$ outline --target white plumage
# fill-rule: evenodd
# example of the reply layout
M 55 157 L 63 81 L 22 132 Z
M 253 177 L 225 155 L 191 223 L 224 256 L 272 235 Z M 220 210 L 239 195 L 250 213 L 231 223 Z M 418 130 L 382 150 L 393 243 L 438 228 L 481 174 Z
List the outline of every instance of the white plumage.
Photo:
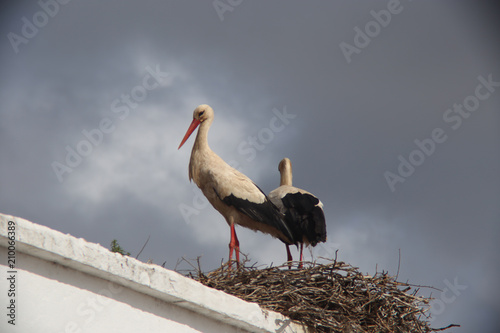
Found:
M 211 150 L 207 140 L 208 132 L 214 118 L 213 109 L 207 105 L 200 105 L 194 110 L 192 122 L 179 148 L 183 145 L 194 130 L 200 126 L 192 149 L 189 166 L 189 179 L 194 181 L 215 209 L 223 215 L 231 229 L 231 235 L 229 259 L 231 261 L 233 250 L 236 250 L 236 259 L 239 263 L 239 244 L 234 227 L 235 224 L 266 233 L 278 238 L 286 244 L 296 244 L 293 234 L 284 221 L 284 216 L 275 205 L 271 202 L 260 188 L 245 175 L 230 166 Z

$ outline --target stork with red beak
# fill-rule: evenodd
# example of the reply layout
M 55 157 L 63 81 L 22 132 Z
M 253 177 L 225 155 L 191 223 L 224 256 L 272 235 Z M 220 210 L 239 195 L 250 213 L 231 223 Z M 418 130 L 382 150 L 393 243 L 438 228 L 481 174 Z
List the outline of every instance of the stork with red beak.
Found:
M 223 215 L 230 227 L 231 237 L 229 245 L 229 261 L 231 261 L 234 250 L 236 254 L 236 260 L 239 264 L 239 242 L 235 230 L 235 224 L 257 231 L 267 233 L 279 239 L 287 245 L 296 244 L 293 234 L 284 221 L 284 216 L 279 210 L 268 198 L 260 188 L 245 175 L 230 166 L 210 149 L 207 139 L 208 132 L 214 118 L 213 109 L 207 105 L 200 105 L 194 110 L 192 122 L 179 146 L 179 150 L 195 129 L 200 126 L 192 149 L 189 166 L 189 179 L 194 181 L 215 209 Z
M 280 210 L 285 216 L 285 221 L 294 234 L 295 239 L 300 245 L 300 253 L 299 268 L 302 268 L 303 256 L 303 244 L 315 246 L 320 242 L 325 242 L 327 238 L 326 231 L 326 225 L 322 202 L 314 195 L 304 190 L 292 186 L 292 167 L 291 162 L 288 158 L 284 158 L 279 164 L 278 169 L 280 173 L 280 186 L 276 189 L 270 192 L 269 198 Z M 289 245 L 285 243 L 288 257 L 288 261 L 292 261 Z

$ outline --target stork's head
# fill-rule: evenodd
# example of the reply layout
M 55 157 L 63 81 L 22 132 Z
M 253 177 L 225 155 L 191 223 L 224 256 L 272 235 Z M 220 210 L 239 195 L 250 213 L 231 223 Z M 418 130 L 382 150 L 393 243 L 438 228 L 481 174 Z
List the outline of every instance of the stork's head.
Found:
M 290 159 L 286 158 L 283 158 L 280 162 L 278 168 L 278 169 L 280 173 L 280 185 L 292 185 L 292 165 Z
M 201 123 L 209 119 L 213 119 L 214 115 L 213 109 L 208 105 L 207 104 L 204 104 L 200 105 L 194 110 L 193 115 L 193 120 L 197 119 L 200 123 Z
M 291 172 L 292 167 L 290 159 L 285 157 L 285 158 L 282 159 L 279 164 L 278 169 L 280 172 L 281 173 L 285 172 L 285 170 L 290 170 Z
M 209 125 L 213 121 L 214 115 L 213 109 L 207 104 L 202 104 L 195 109 L 193 113 L 193 120 L 186 133 L 183 139 L 178 148 L 179 150 L 185 142 L 197 127 L 202 123 L 207 122 Z

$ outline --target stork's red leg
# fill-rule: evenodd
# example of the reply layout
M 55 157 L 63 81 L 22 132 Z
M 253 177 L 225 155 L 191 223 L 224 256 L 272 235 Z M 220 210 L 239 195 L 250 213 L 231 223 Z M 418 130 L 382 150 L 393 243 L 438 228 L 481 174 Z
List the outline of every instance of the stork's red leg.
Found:
M 290 270 L 291 268 L 292 263 L 291 263 L 293 259 L 290 251 L 289 246 L 290 245 L 286 244 L 287 256 L 288 266 Z
M 229 260 L 231 264 L 233 251 L 234 249 L 236 253 L 236 259 L 238 267 L 239 265 L 239 255 L 240 251 L 239 246 L 239 241 L 236 234 L 235 230 L 234 223 L 230 223 L 231 235 L 231 239 L 229 245 Z
M 230 226 L 230 235 L 229 252 L 229 261 L 233 260 L 232 259 L 234 247 L 234 242 L 235 244 L 234 237 L 234 233 L 235 235 L 234 228 L 234 224 L 231 223 Z
M 234 234 L 235 244 L 235 249 L 236 259 L 238 267 L 239 267 L 240 259 L 239 254 L 240 256 L 240 252 L 239 241 L 236 232 L 233 225 Z
M 300 258 L 298 268 L 301 269 L 303 268 L 303 243 L 301 243 L 300 246 Z

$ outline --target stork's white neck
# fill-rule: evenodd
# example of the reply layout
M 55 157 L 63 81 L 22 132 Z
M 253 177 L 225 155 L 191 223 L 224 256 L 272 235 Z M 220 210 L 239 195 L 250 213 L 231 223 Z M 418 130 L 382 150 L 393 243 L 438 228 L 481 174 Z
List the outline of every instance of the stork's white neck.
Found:
M 287 166 L 283 168 L 282 172 L 280 174 L 280 185 L 287 185 L 292 186 L 292 172 L 291 167 Z
M 196 138 L 195 142 L 193 146 L 193 151 L 195 150 L 199 150 L 203 151 L 210 150 L 210 148 L 208 144 L 208 132 L 212 122 L 212 119 L 208 119 L 206 120 L 200 124 Z

